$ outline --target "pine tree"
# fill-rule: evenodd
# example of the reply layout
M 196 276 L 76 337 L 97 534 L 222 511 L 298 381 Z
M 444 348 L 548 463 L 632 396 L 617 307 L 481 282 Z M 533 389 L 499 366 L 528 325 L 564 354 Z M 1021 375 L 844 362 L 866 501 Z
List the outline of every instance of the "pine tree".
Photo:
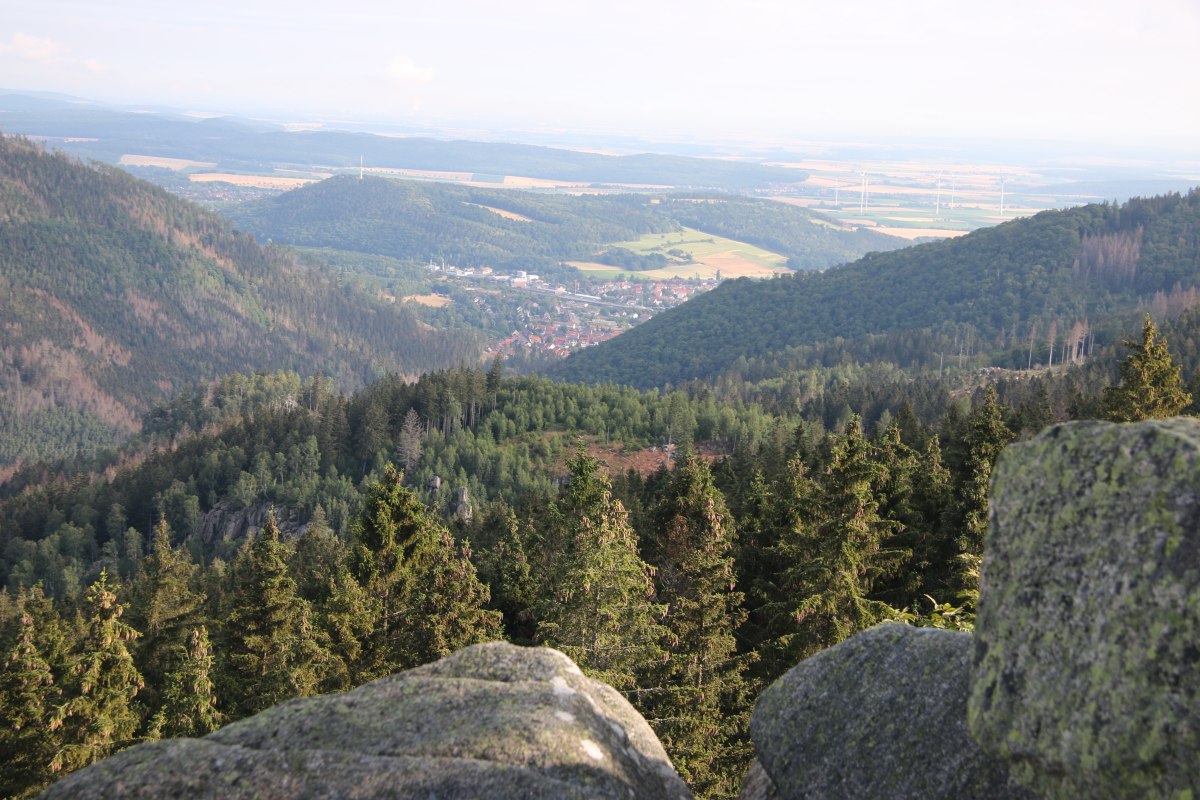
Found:
M 273 511 L 255 539 L 242 547 L 230 568 L 225 596 L 224 655 L 227 661 L 227 686 L 222 691 L 232 712 L 239 717 L 252 714 L 290 698 L 314 693 L 318 682 L 316 659 L 311 651 L 310 611 L 306 602 L 298 595 L 296 584 L 288 572 L 288 548 L 281 540 Z
M 10 797 L 36 791 L 49 782 L 52 776 L 50 765 L 59 747 L 57 735 L 48 729 L 46 723 L 61 694 L 48 661 L 44 657 L 38 645 L 34 617 L 26 608 L 26 597 L 23 592 L 17 599 L 18 626 L 13 646 L 1 656 L 4 662 L 0 666 L 0 735 L 0 796 Z
M 1181 377 L 1180 367 L 1173 362 L 1165 338 L 1161 337 L 1149 314 L 1145 315 L 1141 342 L 1127 340 L 1123 343 L 1130 353 L 1120 366 L 1120 385 L 1105 389 L 1103 399 L 1104 412 L 1107 419 L 1114 422 L 1123 422 L 1164 418 L 1180 414 L 1193 402 Z
M 690 452 L 675 470 L 658 505 L 651 513 L 659 544 L 656 566 L 657 600 L 667 606 L 668 659 L 650 670 L 655 690 L 647 693 L 641 705 L 678 771 L 699 798 L 735 798 L 752 755 L 748 736 L 750 688 L 744 676 L 747 659 L 738 655 L 735 631 L 746 619 L 741 592 L 736 591 L 732 553 L 736 539 L 733 522 L 706 462 Z
M 191 629 L 198 623 L 205 596 L 192 588 L 198 569 L 185 551 L 172 549 L 168 524 L 164 519 L 154 529 L 151 553 L 142 560 L 130 594 L 129 623 L 142 634 L 135 650 L 137 661 L 142 668 L 146 686 L 142 699 L 151 708 L 157 706 L 167 673 L 177 668 Z
M 144 684 L 127 645 L 140 634 L 120 619 L 126 608 L 117 600 L 116 587 L 109 585 L 106 571 L 102 570 L 99 579 L 87 591 L 85 600 L 86 628 L 80 651 L 73 664 L 71 685 L 67 689 L 70 698 L 50 717 L 50 730 L 62 729 L 63 743 L 51 762 L 51 770 L 73 770 L 92 763 L 131 743 L 141 718 L 132 701 Z
M 213 659 L 207 629 L 202 626 L 192 631 L 182 658 L 178 659 L 178 667 L 167 676 L 163 697 L 163 707 L 156 716 L 153 727 L 156 734 L 169 737 L 183 736 L 192 737 L 204 736 L 220 727 L 225 720 L 225 715 L 217 709 L 215 689 L 212 679 Z
M 659 623 L 665 609 L 651 600 L 653 589 L 652 571 L 639 557 L 637 538 L 620 503 L 612 498 L 609 480 L 598 473 L 598 463 L 580 449 L 569 464 L 570 480 L 558 500 L 551 505 L 548 530 L 543 533 L 543 547 L 557 556 L 558 567 L 547 576 L 540 613 L 539 638 L 546 644 L 562 650 L 588 674 L 627 694 L 635 691 L 639 672 L 661 657 L 665 631 Z

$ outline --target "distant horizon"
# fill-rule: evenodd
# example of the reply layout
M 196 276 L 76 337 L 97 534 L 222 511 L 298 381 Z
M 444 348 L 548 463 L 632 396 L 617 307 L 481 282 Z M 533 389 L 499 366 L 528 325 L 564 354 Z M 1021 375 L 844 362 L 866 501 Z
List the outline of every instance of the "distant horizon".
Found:
M 46 0 L 9 9 L 0 26 L 0 70 L 6 84 L 126 105 L 157 105 L 254 117 L 359 120 L 399 126 L 608 135 L 703 142 L 874 141 L 966 141 L 1053 142 L 1087 147 L 1195 152 L 1200 136 L 1200 88 L 1194 80 L 1194 43 L 1200 40 L 1200 8 L 1187 0 L 1158 0 L 1132 7 L 1117 0 L 962 4 L 941 0 L 921 0 L 902 6 L 871 0 L 843 8 L 775 0 L 749 0 L 734 7 L 712 0 L 640 3 L 530 0 L 498 7 L 480 0 L 453 0 L 434 9 L 365 2 L 342 3 L 215 0 L 201 9 L 118 0 L 100 7 L 77 0 Z
M 1090 169 L 1108 160 L 1112 169 L 1129 169 L 1143 161 L 1156 175 L 1164 164 L 1191 174 L 1200 184 L 1200 147 L 1146 147 L 1135 145 L 1032 138 L 967 136 L 940 139 L 934 136 L 813 136 L 796 138 L 737 135 L 703 137 L 696 134 L 644 134 L 617 128 L 557 128 L 491 124 L 484 120 L 402 120 L 325 113 L 214 106 L 198 108 L 163 103 L 85 96 L 67 92 L 0 85 L 0 95 L 12 95 L 72 102 L 81 101 L 102 109 L 134 113 L 156 113 L 194 119 L 220 118 L 270 124 L 289 130 L 321 130 L 363 132 L 386 136 L 503 142 L 618 155 L 657 152 L 715 157 L 763 159 L 786 156 L 820 158 L 822 151 L 836 150 L 843 161 L 847 151 L 893 149 L 904 152 L 925 151 L 934 160 L 974 162 L 991 157 L 999 164 L 1035 160 L 1065 165 L 1073 161 Z M 864 164 L 877 159 L 867 156 Z

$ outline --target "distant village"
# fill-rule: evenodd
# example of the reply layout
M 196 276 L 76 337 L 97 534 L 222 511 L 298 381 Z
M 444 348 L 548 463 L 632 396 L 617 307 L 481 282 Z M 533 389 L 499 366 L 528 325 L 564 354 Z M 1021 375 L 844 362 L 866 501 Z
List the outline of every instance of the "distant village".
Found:
M 714 279 L 620 279 L 589 285 L 590 294 L 546 281 L 540 275 L 521 270 L 510 273 L 488 267 L 467 268 L 431 263 L 425 268 L 443 277 L 483 283 L 558 299 L 547 311 L 522 317 L 523 325 L 489 347 L 486 353 L 506 358 L 523 351 L 531 355 L 567 357 L 573 351 L 603 342 L 665 310 L 716 287 L 721 281 Z

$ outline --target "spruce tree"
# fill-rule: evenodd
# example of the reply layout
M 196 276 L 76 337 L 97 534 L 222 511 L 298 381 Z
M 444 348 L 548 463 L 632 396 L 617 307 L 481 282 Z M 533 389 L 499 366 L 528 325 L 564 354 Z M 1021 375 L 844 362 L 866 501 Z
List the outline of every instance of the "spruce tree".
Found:
M 163 705 L 152 726 L 156 734 L 168 737 L 200 737 L 212 732 L 223 724 L 225 716 L 217 707 L 215 688 L 212 678 L 213 670 L 213 657 L 207 630 L 203 625 L 191 632 L 187 646 L 175 670 L 168 674 L 162 695 Z
M 61 695 L 50 666 L 38 646 L 34 617 L 25 607 L 25 596 L 23 592 L 17 599 L 17 628 L 13 645 L 2 657 L 4 662 L 0 666 L 0 796 L 11 797 L 38 790 L 52 779 L 51 762 L 58 749 L 58 737 L 46 724 Z
M 488 588 L 478 579 L 468 545 L 457 547 L 449 531 L 442 527 L 432 545 L 424 573 L 414 585 L 409 614 L 413 629 L 409 641 L 410 650 L 406 660 L 413 665 L 427 663 L 444 657 L 467 645 L 503 638 L 501 612 L 485 609 L 490 597 Z
M 205 596 L 193 588 L 199 570 L 185 551 L 171 548 L 169 524 L 163 518 L 154 529 L 151 551 L 140 563 L 130 594 L 129 623 L 142 634 L 135 650 L 137 662 L 141 666 L 146 685 L 142 700 L 152 708 L 158 705 L 166 674 L 177 668 L 190 632 L 199 621 Z
M 779 555 L 788 563 L 778 583 L 779 601 L 788 613 L 773 616 L 777 626 L 775 663 L 782 669 L 896 614 L 889 606 L 869 597 L 876 579 L 893 571 L 899 554 L 884 547 L 898 526 L 880 515 L 876 497 L 882 469 L 874 459 L 870 444 L 862 435 L 859 417 L 854 416 L 847 424 L 845 432 L 831 443 L 829 464 L 813 496 L 802 499 L 813 511 L 796 514 L 796 523 L 779 544 Z M 802 491 L 811 493 L 813 484 L 805 480 Z
M 1103 400 L 1104 413 L 1107 419 L 1114 422 L 1123 422 L 1164 418 L 1181 414 L 1193 401 L 1182 380 L 1180 367 L 1173 362 L 1165 339 L 1160 335 L 1149 314 L 1145 314 L 1141 342 L 1127 340 L 1123 343 L 1130 353 L 1120 366 L 1120 384 L 1105 389 Z
M 73 770 L 92 763 L 131 743 L 141 718 L 132 701 L 144 684 L 127 645 L 140 634 L 121 619 L 126 607 L 117 601 L 116 586 L 109 585 L 106 571 L 102 570 L 99 579 L 87 591 L 85 600 L 86 628 L 79 653 L 74 660 L 70 685 L 66 688 L 69 698 L 50 718 L 50 730 L 62 729 L 62 744 L 51 763 L 52 770 Z
M 1015 437 L 1003 420 L 1003 409 L 993 386 L 988 386 L 983 403 L 969 415 L 964 443 L 966 451 L 966 473 L 959 487 L 962 527 L 958 552 L 977 556 L 981 555 L 987 530 L 989 507 L 988 499 L 992 471 L 1001 451 Z M 960 579 L 959 588 L 966 588 L 966 584 Z
M 638 674 L 661 657 L 665 632 L 660 623 L 664 608 L 653 601 L 652 569 L 639 557 L 637 536 L 629 525 L 623 506 L 612 497 L 609 481 L 598 472 L 597 461 L 579 449 L 569 464 L 570 481 L 549 510 L 549 525 L 542 538 L 542 546 L 557 557 L 557 568 L 547 575 L 540 614 L 539 639 L 563 651 L 588 674 L 623 692 L 636 694 Z
M 748 659 L 738 655 L 735 632 L 745 619 L 742 592 L 736 591 L 732 553 L 737 539 L 733 522 L 706 462 L 689 452 L 678 465 L 651 516 L 659 544 L 656 567 L 657 600 L 667 606 L 664 624 L 668 632 L 668 660 L 649 669 L 654 690 L 646 694 L 642 707 L 676 767 L 699 798 L 735 798 L 752 755 L 748 735 L 750 688 L 744 675 Z
M 374 677 L 436 659 L 448 642 L 468 643 L 482 641 L 499 636 L 499 614 L 481 611 L 489 596 L 473 569 L 456 550 L 444 525 L 402 484 L 402 475 L 390 464 L 385 467 L 382 478 L 369 489 L 365 504 L 353 527 L 354 547 L 351 561 L 353 576 L 374 603 L 373 618 L 357 672 Z M 434 609 L 443 616 L 436 620 L 421 620 L 421 608 Z M 455 576 L 463 583 L 457 584 L 450 577 Z
M 288 571 L 289 548 L 283 543 L 272 511 L 262 529 L 254 539 L 242 547 L 230 568 L 225 596 L 224 655 L 227 662 L 227 685 L 221 694 L 228 699 L 230 711 L 239 717 L 252 714 L 290 698 L 314 693 L 318 682 L 316 656 L 311 650 L 310 612 L 307 604 L 298 594 L 296 585 Z

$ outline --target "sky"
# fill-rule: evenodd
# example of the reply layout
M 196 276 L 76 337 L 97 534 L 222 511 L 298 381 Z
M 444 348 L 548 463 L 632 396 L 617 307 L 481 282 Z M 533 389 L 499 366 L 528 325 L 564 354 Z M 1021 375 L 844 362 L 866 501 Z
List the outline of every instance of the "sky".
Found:
M 428 125 L 478 124 L 499 127 L 714 139 L 1006 138 L 1193 148 L 1200 140 L 1200 0 L 819 0 L 507 0 L 392 0 L 385 2 L 290 0 L 81 0 L 7 1 L 0 22 L 0 87 L 60 92 L 111 102 L 171 105 L 189 110 L 302 119 L 320 117 Z

